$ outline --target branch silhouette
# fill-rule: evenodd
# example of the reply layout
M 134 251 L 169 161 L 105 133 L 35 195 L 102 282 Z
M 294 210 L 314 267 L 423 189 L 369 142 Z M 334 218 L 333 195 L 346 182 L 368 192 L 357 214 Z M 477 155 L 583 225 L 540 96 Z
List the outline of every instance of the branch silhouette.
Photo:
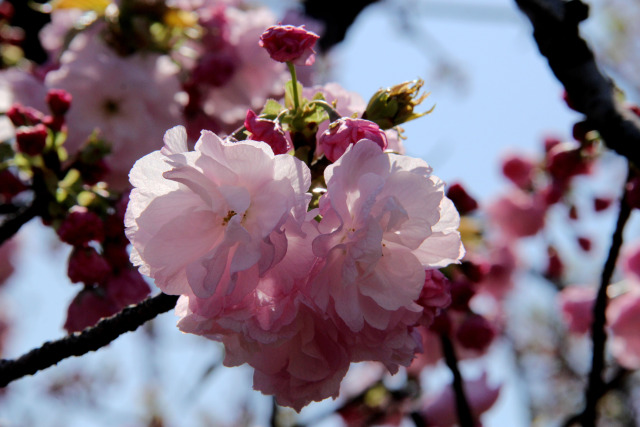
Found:
M 175 307 L 178 297 L 161 293 L 158 295 L 147 299 L 136 305 L 128 307 L 119 313 L 109 318 L 104 319 L 95 326 L 87 329 L 80 333 L 74 334 L 58 340 L 44 343 L 41 347 L 34 349 L 15 360 L 0 360 L 0 387 L 4 387 L 12 381 L 37 372 L 52 366 L 63 360 L 72 356 L 80 356 L 92 351 L 98 350 L 111 342 L 124 333 L 136 330 L 140 326 L 160 314 L 168 311 Z
M 600 133 L 607 146 L 628 159 L 636 166 L 640 166 L 640 125 L 640 119 L 617 99 L 613 81 L 599 70 L 593 52 L 579 33 L 578 24 L 588 17 L 588 6 L 578 0 L 514 0 L 519 8 L 527 15 L 533 26 L 533 35 L 542 55 L 546 57 L 553 72 L 564 87 L 572 107 L 586 116 L 588 124 Z

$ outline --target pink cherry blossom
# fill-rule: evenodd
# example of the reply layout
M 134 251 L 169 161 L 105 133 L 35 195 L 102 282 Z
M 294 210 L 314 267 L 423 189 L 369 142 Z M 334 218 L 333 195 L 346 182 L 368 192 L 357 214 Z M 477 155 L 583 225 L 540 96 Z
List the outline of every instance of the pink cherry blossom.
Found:
M 607 320 L 611 333 L 611 351 L 616 360 L 624 367 L 630 369 L 640 369 L 640 337 L 637 332 L 640 327 L 640 289 L 634 287 L 627 292 L 611 301 L 607 308 L 606 314 Z
M 538 197 L 529 194 L 519 190 L 515 190 L 494 201 L 487 209 L 489 216 L 491 222 L 501 231 L 505 238 L 510 239 L 532 236 L 538 233 L 543 227 L 545 222 L 546 204 Z
M 510 154 L 503 159 L 502 164 L 502 171 L 505 176 L 517 186 L 522 189 L 527 189 L 531 187 L 533 183 L 535 164 L 533 160 L 522 155 Z
M 106 159 L 111 171 L 106 180 L 117 189 L 125 189 L 128 185 L 127 174 L 137 159 L 160 147 L 164 130 L 181 122 L 181 106 L 175 97 L 180 91 L 177 66 L 167 57 L 153 53 L 136 53 L 122 58 L 89 32 L 77 35 L 60 59 L 61 67 L 48 73 L 45 80 L 47 87 L 65 90 L 74 97 L 66 118 L 69 133 L 64 147 L 72 154 L 78 151 L 94 130 L 99 130 L 99 135 L 111 145 L 111 152 Z
M 621 263 L 626 276 L 633 278 L 635 282 L 640 283 L 640 242 L 636 241 L 630 245 L 625 247 L 622 252 L 621 257 Z
M 329 104 L 335 105 L 336 111 L 343 117 L 351 117 L 355 116 L 360 117 L 365 110 L 367 105 L 363 98 L 359 94 L 355 92 L 348 91 L 336 83 L 332 82 L 321 86 L 320 85 L 303 88 L 303 96 L 308 99 L 312 99 L 315 94 L 321 93 Z M 399 154 L 404 154 L 405 150 L 398 133 L 397 129 L 390 129 L 385 131 L 387 142 L 387 150 Z M 317 133 L 318 137 L 328 130 L 329 124 L 328 120 L 319 124 Z M 322 145 L 317 143 L 315 157 L 318 158 L 323 154 Z
M 290 25 L 278 25 L 269 27 L 261 36 L 259 44 L 266 49 L 273 60 L 280 62 L 290 62 L 296 65 L 312 65 L 315 61 L 315 52 L 313 48 L 319 37 L 318 35 L 305 29 L 304 25 L 297 27 Z
M 558 296 L 560 307 L 564 318 L 567 323 L 570 332 L 577 334 L 585 334 L 590 331 L 593 317 L 593 307 L 596 297 L 596 293 L 595 289 L 583 286 L 570 286 L 563 289 Z
M 457 425 L 458 420 L 455 397 L 452 387 L 447 387 L 437 396 L 429 398 L 420 412 L 424 419 L 427 426 L 450 427 Z M 498 399 L 500 392 L 500 386 L 490 386 L 488 382 L 486 373 L 483 373 L 477 380 L 465 381 L 463 386 L 473 415 L 477 421 L 481 415 L 492 407 Z
M 164 149 L 145 156 L 136 163 L 130 175 L 133 188 L 125 217 L 126 233 L 133 246 L 131 257 L 133 264 L 139 266 L 142 273 L 153 278 L 157 286 L 169 294 L 193 294 L 201 298 L 208 298 L 218 291 L 223 293 L 232 292 L 237 274 L 257 265 L 262 274 L 276 261 L 281 238 L 277 233 L 289 217 L 304 219 L 309 199 L 305 192 L 310 184 L 310 172 L 302 162 L 290 155 L 275 155 L 267 144 L 250 140 L 237 143 L 226 143 L 210 131 L 203 131 L 193 151 L 187 153 L 187 136 L 184 127 L 175 127 L 166 132 Z
M 226 77 L 226 82 L 219 86 L 208 85 L 197 88 L 198 104 L 206 118 L 196 115 L 197 120 L 212 120 L 221 131 L 230 133 L 242 124 L 248 109 L 259 111 L 269 97 L 282 97 L 283 87 L 288 78 L 285 65 L 271 60 L 267 52 L 258 45 L 257 41 L 264 29 L 275 23 L 276 17 L 266 8 L 241 9 L 230 5 L 211 4 L 202 6 L 198 11 L 201 16 L 221 12 L 224 25 L 227 59 L 233 59 L 233 72 Z M 200 56 L 205 54 L 207 45 L 190 45 Z
M 320 201 L 321 220 L 319 224 L 320 235 L 313 242 L 314 253 L 322 260 L 323 266 L 312 285 L 315 300 L 324 310 L 331 302 L 338 317 L 353 331 L 360 331 L 366 323 L 382 331 L 391 325 L 393 313 L 400 309 L 418 313 L 421 308 L 416 302 L 424 285 L 426 268 L 442 267 L 459 260 L 464 252 L 458 231 L 459 217 L 451 201 L 444 196 L 444 184 L 436 177 L 431 175 L 431 168 L 422 160 L 382 152 L 380 146 L 372 141 L 362 140 L 324 171 L 328 192 Z
M 334 162 L 343 155 L 349 146 L 354 144 L 361 140 L 366 139 L 376 142 L 380 146 L 382 150 L 386 149 L 388 144 L 386 134 L 380 129 L 378 125 L 367 120 L 359 119 L 354 119 L 346 117 L 331 123 L 328 130 L 321 134 L 318 140 L 318 144 L 322 146 L 322 150 L 327 158 L 332 162 Z

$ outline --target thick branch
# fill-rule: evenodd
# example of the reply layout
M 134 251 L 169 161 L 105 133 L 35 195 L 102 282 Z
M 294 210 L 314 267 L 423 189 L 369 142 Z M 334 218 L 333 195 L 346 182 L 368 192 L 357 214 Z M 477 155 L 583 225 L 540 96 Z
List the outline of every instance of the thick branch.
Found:
M 533 25 L 534 30 L 533 34 L 541 53 L 548 59 L 550 67 L 557 78 L 563 84 L 573 108 L 585 115 L 590 125 L 598 131 L 609 147 L 627 158 L 637 166 L 640 165 L 640 119 L 621 104 L 615 95 L 614 84 L 598 68 L 591 50 L 585 41 L 580 37 L 578 24 L 588 16 L 588 7 L 579 0 L 515 0 L 518 6 L 529 18 Z
M 592 366 L 589 374 L 587 388 L 585 394 L 585 407 L 582 413 L 571 418 L 565 425 L 569 425 L 579 421 L 583 427 L 595 427 L 597 415 L 597 405 L 599 400 L 608 389 L 605 385 L 603 375 L 605 360 L 605 346 L 607 338 L 606 325 L 606 308 L 609 300 L 607 291 L 623 241 L 623 231 L 631 213 L 631 209 L 626 200 L 626 191 L 620 203 L 620 209 L 615 230 L 613 234 L 610 250 L 602 272 L 599 288 L 593 310 L 592 336 L 593 344 Z
M 454 347 L 451 341 L 447 335 L 443 334 L 441 336 L 441 342 L 443 354 L 447 365 L 453 375 L 453 386 L 459 423 L 460 427 L 473 427 L 476 425 L 467 399 L 465 393 L 463 380 L 459 369 Z
M 126 332 L 133 331 L 146 322 L 160 314 L 170 310 L 175 306 L 178 296 L 172 296 L 162 293 L 158 295 L 147 299 L 137 305 L 126 308 L 121 312 L 109 318 L 100 321 L 97 325 L 78 334 L 71 335 L 56 341 L 44 343 L 41 347 L 37 348 L 14 360 L 0 360 L 0 388 L 15 380 L 27 375 L 32 375 L 38 371 L 45 369 L 71 356 L 80 356 L 105 346 Z

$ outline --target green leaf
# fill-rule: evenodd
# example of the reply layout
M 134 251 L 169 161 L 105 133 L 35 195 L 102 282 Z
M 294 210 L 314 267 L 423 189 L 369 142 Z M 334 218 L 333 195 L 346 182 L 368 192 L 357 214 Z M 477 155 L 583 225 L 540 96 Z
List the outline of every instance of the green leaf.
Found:
M 265 105 L 260 114 L 261 116 L 270 120 L 274 120 L 285 108 L 279 103 L 273 99 L 268 99 Z
M 285 85 L 285 107 L 288 109 L 293 109 L 295 105 L 293 97 L 293 81 L 288 81 Z M 302 105 L 302 92 L 303 86 L 298 82 L 296 82 L 297 86 L 298 100 L 299 105 Z

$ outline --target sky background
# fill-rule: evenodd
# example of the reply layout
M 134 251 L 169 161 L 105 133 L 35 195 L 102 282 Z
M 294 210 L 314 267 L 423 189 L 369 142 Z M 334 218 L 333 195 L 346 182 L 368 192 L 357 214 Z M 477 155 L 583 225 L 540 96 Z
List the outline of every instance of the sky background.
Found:
M 535 46 L 529 24 L 509 0 L 428 1 L 390 0 L 366 9 L 354 24 L 343 43 L 339 45 L 327 60 L 331 71 L 330 78 L 367 99 L 379 88 L 418 78 L 425 80 L 425 89 L 431 93 L 423 108 L 436 107 L 432 114 L 405 125 L 407 154 L 425 159 L 434 169 L 434 173 L 447 182 L 461 181 L 480 201 L 488 201 L 507 185 L 499 171 L 500 158 L 507 150 L 540 154 L 544 136 L 551 135 L 568 138 L 579 115 L 567 108 L 561 98 L 562 90 Z M 172 425 L 194 425 L 208 413 L 231 424 L 247 394 L 258 415 L 267 416 L 271 400 L 249 390 L 251 370 L 243 368 L 215 368 L 209 376 L 192 374 L 205 372 L 221 359 L 220 347 L 201 338 L 182 334 L 174 327 L 176 318 L 169 312 L 161 316 L 154 328 L 123 336 L 108 347 L 90 355 L 62 362 L 59 366 L 17 382 L 11 386 L 15 391 L 0 408 L 0 426 L 134 426 L 145 417 L 149 407 L 164 408 Z M 34 222 L 23 235 L 24 247 L 20 255 L 18 271 L 5 288 L 4 307 L 17 321 L 11 334 L 6 356 L 15 357 L 44 342 L 63 336 L 64 310 L 78 289 L 66 280 L 66 261 L 69 249 Z M 497 345 L 493 356 L 487 360 L 491 380 L 505 383 L 500 401 L 484 425 L 525 426 L 529 424 L 508 353 Z M 43 386 L 78 369 L 95 377 L 101 385 L 99 400 L 88 403 L 89 410 L 81 409 L 72 399 L 49 402 L 40 399 Z M 322 403 L 303 410 L 303 420 L 310 420 L 331 410 L 332 403 Z M 478 373 L 478 366 L 466 366 L 467 372 Z M 357 371 L 351 378 L 362 379 L 362 371 Z M 435 382 L 446 380 L 446 375 L 435 376 Z M 328 418 L 324 425 L 333 425 L 336 419 Z M 153 391 L 156 386 L 164 391 L 159 395 Z M 33 412 L 35 400 L 39 402 L 37 413 Z M 149 345 L 137 345 L 144 339 Z

